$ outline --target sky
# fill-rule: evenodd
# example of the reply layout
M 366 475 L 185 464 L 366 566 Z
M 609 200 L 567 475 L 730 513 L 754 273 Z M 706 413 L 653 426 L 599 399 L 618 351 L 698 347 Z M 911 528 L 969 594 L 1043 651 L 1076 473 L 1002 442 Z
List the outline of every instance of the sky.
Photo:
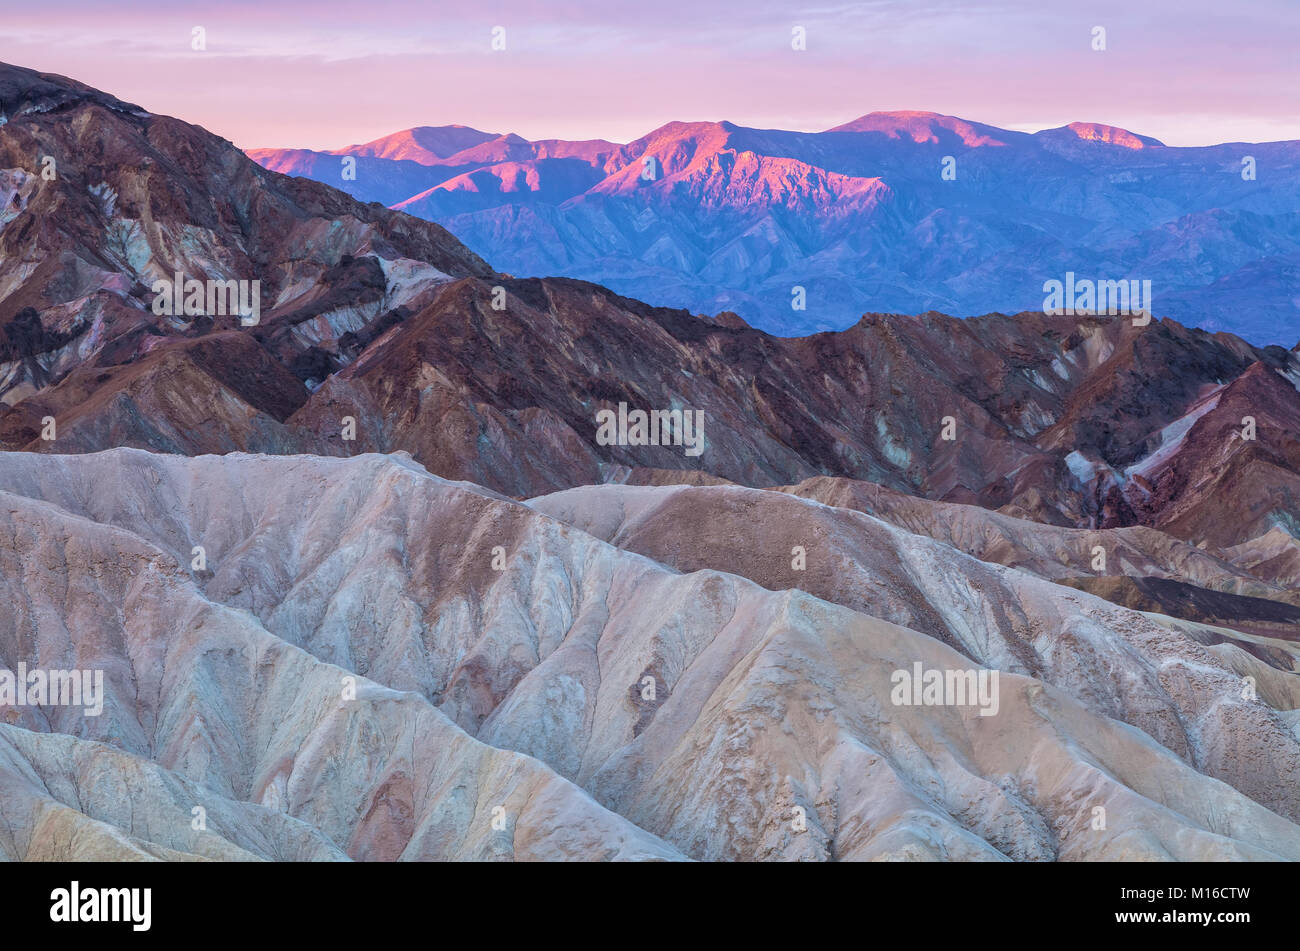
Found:
M 150 110 L 197 123 L 242 147 L 340 148 L 418 125 L 460 124 L 531 138 L 632 140 L 671 120 L 728 120 L 745 126 L 819 131 L 876 110 L 927 110 L 1027 132 L 1082 120 L 1116 125 L 1178 146 L 1300 138 L 1300 0 L 1088 0 L 871 0 L 861 3 L 679 0 L 468 0 L 464 2 L 233 0 L 205 3 L 146 0 L 44 0 L 5 12 L 0 25 L 0 61 L 67 75 Z M 795 27 L 804 30 L 806 49 L 793 49 Z M 194 29 L 202 27 L 205 49 L 194 49 Z M 1096 27 L 1104 28 L 1104 49 L 1094 49 Z

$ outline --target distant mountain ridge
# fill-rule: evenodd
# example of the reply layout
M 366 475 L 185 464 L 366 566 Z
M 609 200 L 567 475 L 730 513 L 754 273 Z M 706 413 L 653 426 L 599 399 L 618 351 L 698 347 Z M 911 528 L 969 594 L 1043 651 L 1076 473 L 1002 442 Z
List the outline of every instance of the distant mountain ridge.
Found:
M 1175 148 L 1122 128 L 1084 121 L 1029 134 L 930 112 L 877 112 L 817 133 L 748 128 L 728 122 L 672 122 L 630 143 L 528 139 L 458 126 L 420 127 L 329 152 L 258 147 L 246 153 L 268 169 L 311 178 L 443 225 L 494 265 L 519 276 L 555 274 L 595 281 L 624 293 L 706 314 L 732 310 L 757 327 L 783 336 L 848 327 L 865 312 L 946 312 L 965 316 L 1042 308 L 1044 282 L 1072 272 L 1098 279 L 1151 279 L 1157 314 L 1212 331 L 1227 330 L 1259 344 L 1295 344 L 1300 332 L 1300 141 Z M 344 157 L 355 158 L 355 179 L 344 178 Z M 805 309 L 794 310 L 795 287 L 804 288 Z

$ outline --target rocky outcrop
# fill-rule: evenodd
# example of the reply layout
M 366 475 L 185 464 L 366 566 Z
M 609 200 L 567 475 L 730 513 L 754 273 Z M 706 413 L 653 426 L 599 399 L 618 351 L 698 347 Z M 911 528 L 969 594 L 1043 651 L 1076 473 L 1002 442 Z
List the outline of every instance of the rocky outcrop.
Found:
M 297 375 L 297 391 L 254 407 L 281 418 L 308 397 L 307 383 L 349 358 L 352 342 L 342 338 L 420 301 L 441 282 L 469 275 L 489 277 L 494 271 L 439 226 L 349 198 L 331 187 L 266 171 L 219 137 L 179 120 L 150 113 L 64 78 L 0 63 L 0 98 L 8 115 L 0 126 L 0 192 L 6 203 L 0 234 L 0 405 L 13 405 L 81 367 L 102 372 L 172 347 L 182 351 L 197 337 L 234 330 L 245 333 Z M 200 303 L 161 315 L 154 312 L 155 282 L 177 276 L 205 284 Z M 206 292 L 208 281 L 243 282 L 247 313 Z M 57 416 L 71 405 L 63 393 L 47 398 L 43 410 Z M 12 443 L 14 424 L 2 420 Z

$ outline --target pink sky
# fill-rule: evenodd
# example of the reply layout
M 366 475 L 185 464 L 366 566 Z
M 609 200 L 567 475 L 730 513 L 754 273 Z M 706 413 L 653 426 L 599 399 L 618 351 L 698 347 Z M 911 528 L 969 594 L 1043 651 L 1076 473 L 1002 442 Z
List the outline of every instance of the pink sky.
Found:
M 336 148 L 418 125 L 462 124 L 535 138 L 630 140 L 670 120 L 727 119 L 747 126 L 819 130 L 875 110 L 928 110 L 1027 131 L 1078 121 L 1106 122 L 1179 145 L 1300 138 L 1300 0 L 1221 4 L 1200 0 L 956 0 L 794 3 L 664 0 L 644 4 L 606 0 L 401 2 L 135 2 L 107 5 L 89 0 L 48 0 L 6 12 L 0 35 L 0 60 L 71 76 L 149 109 L 198 123 L 242 146 Z M 791 29 L 806 28 L 807 51 L 791 50 Z M 1091 50 L 1092 28 L 1106 27 L 1107 50 Z M 206 29 L 207 50 L 191 50 L 192 27 Z M 505 27 L 506 51 L 491 50 L 491 30 Z

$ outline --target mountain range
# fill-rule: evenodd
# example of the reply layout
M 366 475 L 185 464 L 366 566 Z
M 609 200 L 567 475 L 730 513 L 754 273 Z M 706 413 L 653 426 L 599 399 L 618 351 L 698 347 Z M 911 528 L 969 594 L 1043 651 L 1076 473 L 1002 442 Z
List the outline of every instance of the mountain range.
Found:
M 0 64 L 0 598 L 0 671 L 86 668 L 104 673 L 103 711 L 0 704 L 0 856 L 10 859 L 523 860 L 1300 860 L 1300 352 L 1162 318 L 867 313 L 846 329 L 793 338 L 770 335 L 731 311 L 705 316 L 663 305 L 652 280 L 636 298 L 572 277 L 509 277 L 435 223 L 260 166 L 222 138 L 61 77 Z M 701 449 L 600 439 L 599 413 L 626 409 L 700 413 Z M 177 273 L 200 282 L 257 282 L 258 316 L 208 307 L 159 313 L 159 292 Z M 909 702 L 896 679 L 919 668 L 993 680 L 986 704 Z M 389 143 L 373 161 L 429 165 L 498 141 L 465 130 Z M 878 193 L 829 177 L 823 183 L 864 215 Z M 1096 130 L 1100 146 L 1140 152 L 1157 145 Z
M 1074 274 L 1093 280 L 1150 280 L 1155 313 L 1204 330 L 1227 330 L 1258 344 L 1296 344 L 1300 326 L 1300 141 L 1176 148 L 1117 127 L 1080 122 L 1031 134 L 927 112 L 876 112 L 819 133 L 753 129 L 726 122 L 672 122 L 624 145 L 603 141 L 532 140 L 459 126 L 419 127 L 332 151 L 256 147 L 247 153 L 267 168 L 324 182 L 355 196 L 441 223 L 493 265 L 517 276 L 562 275 L 596 282 L 624 294 L 707 314 L 730 310 L 760 329 L 786 336 L 847 328 L 865 312 L 944 312 L 961 316 L 1043 309 L 1044 283 Z

